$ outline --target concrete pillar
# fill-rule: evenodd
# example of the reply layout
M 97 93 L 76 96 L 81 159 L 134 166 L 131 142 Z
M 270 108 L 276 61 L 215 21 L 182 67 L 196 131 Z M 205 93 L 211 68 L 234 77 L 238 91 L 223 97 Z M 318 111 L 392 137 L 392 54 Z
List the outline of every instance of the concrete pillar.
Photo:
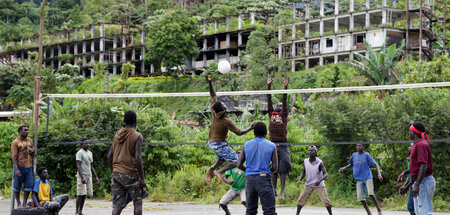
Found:
M 283 55 L 282 49 L 282 45 L 280 43 L 278 46 L 278 58 L 281 59 Z
M 42 56 L 43 60 L 46 60 L 47 56 L 46 58 L 46 50 L 47 50 L 44 46 L 43 49 L 43 54 L 42 52 L 43 58 Z
M 99 49 L 100 47 L 99 62 L 101 62 L 101 64 L 104 60 L 104 52 L 105 42 L 104 35 L 105 37 L 104 30 L 104 24 L 101 24 L 100 27 L 100 38 L 101 36 L 100 40 Z
M 117 37 L 115 34 L 113 37 L 113 50 L 112 54 L 113 54 L 112 58 L 113 64 L 113 75 L 116 75 L 117 73 L 117 50 L 116 52 L 117 46 Z
M 309 46 L 309 42 L 308 38 L 305 42 L 305 56 L 309 56 L 309 51 L 310 53 Z
M 214 49 L 217 50 L 219 49 L 219 40 L 217 36 L 215 36 L 215 38 Z
M 207 55 L 205 54 L 203 54 L 203 67 L 207 67 Z
M 370 28 L 370 14 L 367 12 L 366 11 L 366 15 L 365 19 L 366 17 L 365 22 L 365 28 L 368 29 Z
M 354 29 L 354 18 L 353 14 L 350 14 L 349 19 L 350 20 L 349 23 L 349 30 L 351 33 Z
M 74 39 L 77 40 L 78 40 L 78 28 L 75 28 L 74 31 Z
M 218 25 L 218 20 L 214 20 L 215 27 L 215 31 L 213 32 L 217 33 L 219 28 Z
M 336 16 L 335 18 L 334 27 L 334 32 L 336 35 L 339 31 L 339 20 Z
M 145 74 L 145 64 L 144 60 L 145 56 L 145 31 L 142 31 L 141 34 L 141 45 L 142 43 L 141 52 L 141 58 L 140 56 L 141 64 L 141 74 Z
M 319 25 L 320 26 L 319 29 L 320 33 L 319 31 L 321 37 L 322 35 L 323 37 L 324 31 L 324 23 L 323 19 L 321 19 Z
M 320 0 L 320 17 L 324 17 L 324 0 Z
M 335 9 L 334 14 L 337 15 L 339 14 L 339 0 L 335 0 Z
M 310 26 L 309 21 L 306 21 L 305 26 L 305 38 L 309 38 Z
M 278 41 L 281 42 L 282 40 L 282 29 L 280 26 L 278 29 Z
M 338 52 L 339 46 L 338 36 L 336 34 L 334 38 L 335 44 L 334 43 L 335 47 L 335 52 Z
M 39 46 L 39 37 L 37 37 L 36 36 L 35 41 L 36 46 Z M 17 47 L 17 44 L 16 45 Z
M 230 61 L 230 51 L 228 50 L 226 50 L 226 59 L 229 63 Z
M 206 35 L 207 33 L 207 21 L 205 18 L 203 21 L 203 35 Z
M 218 54 L 216 51 L 214 54 L 214 58 L 217 63 L 219 61 Z
M 60 30 L 58 33 L 58 41 L 61 42 L 62 40 L 62 34 Z
M 126 49 L 125 51 L 126 45 L 126 36 L 124 35 L 122 35 L 122 48 L 121 59 L 121 63 L 127 62 L 126 61 Z
M 349 57 L 350 60 L 353 60 L 354 58 L 354 53 L 352 52 L 350 52 Z
M 20 62 L 21 60 L 23 63 L 24 59 L 24 52 L 21 52 Z
M 387 5 L 387 4 L 386 0 L 382 0 L 382 6 L 384 9 Z
M 370 0 L 366 0 L 366 10 L 369 10 L 370 8 Z
M 230 18 L 228 15 L 226 18 L 226 31 L 229 31 L 230 22 Z
M 323 64 L 323 56 L 320 56 L 319 59 L 319 66 L 322 66 Z
M 87 62 L 86 55 L 86 43 L 83 39 L 82 46 L 82 66 L 86 66 Z M 84 30 L 83 34 L 85 37 L 85 29 L 82 30 Z M 85 75 L 84 76 L 85 78 Z
M 368 60 L 369 58 L 369 52 L 367 50 L 365 53 L 365 56 Z
M 57 46 L 58 52 L 58 58 L 62 53 L 61 46 L 59 45 Z M 61 67 L 61 62 L 59 58 L 58 61 L 58 67 Z
M 394 1 L 391 3 L 393 4 L 393 8 L 397 8 L 397 3 L 398 2 Z
M 350 0 L 349 12 L 351 13 L 354 12 L 354 0 Z
M 22 49 L 24 46 L 24 42 L 23 37 L 20 42 L 21 46 Z
M 334 63 L 337 64 L 338 62 L 338 55 L 334 55 Z
M 95 36 L 95 25 L 91 25 L 91 38 L 94 38 Z
M 95 54 L 94 56 L 95 48 L 95 42 L 93 39 L 91 42 L 91 60 L 90 60 L 92 64 L 95 60 Z M 92 26 L 94 26 L 93 24 Z M 92 74 L 91 75 L 92 77 Z
M 51 65 L 52 69 L 54 66 L 54 49 L 52 46 L 50 50 Z
M 251 23 L 252 25 L 255 24 L 255 13 L 253 12 L 251 12 Z
M 135 53 L 136 55 L 135 51 L 136 52 L 134 48 L 132 50 L 131 61 L 134 62 L 135 60 Z M 133 68 L 131 72 L 131 75 L 134 76 L 135 76 L 135 68 Z
M 207 39 L 205 38 L 203 38 L 203 50 L 206 51 L 207 49 Z
M 74 46 L 74 65 L 77 65 L 78 61 L 77 63 L 78 53 L 78 43 L 75 43 Z
M 228 32 L 226 35 L 226 48 L 230 48 L 230 35 Z
M 296 25 L 294 24 L 292 24 L 292 35 L 291 33 L 292 39 L 294 39 L 296 38 Z
M 309 1 L 306 2 L 305 11 L 305 20 L 308 20 L 310 16 L 309 5 Z
M 65 36 L 67 41 L 70 41 L 70 35 L 68 30 L 66 31 L 65 32 Z
M 238 16 L 238 29 L 241 29 L 242 27 L 242 16 L 240 13 Z
M 295 43 L 293 40 L 291 47 L 291 55 L 292 57 L 296 57 L 296 48 Z
M 150 66 L 150 72 L 153 74 L 155 71 L 154 65 L 152 63 Z
M 291 72 L 295 72 L 295 68 L 296 70 L 295 65 L 295 60 L 292 60 L 291 63 Z
M 86 39 L 86 30 L 87 29 L 83 28 L 83 32 L 82 36 L 83 40 Z
M 305 61 L 305 70 L 308 69 L 309 69 L 309 60 L 306 56 Z
M 387 18 L 386 10 L 382 10 L 382 26 L 385 27 L 386 26 Z
M 238 46 L 242 46 L 242 33 L 238 33 Z

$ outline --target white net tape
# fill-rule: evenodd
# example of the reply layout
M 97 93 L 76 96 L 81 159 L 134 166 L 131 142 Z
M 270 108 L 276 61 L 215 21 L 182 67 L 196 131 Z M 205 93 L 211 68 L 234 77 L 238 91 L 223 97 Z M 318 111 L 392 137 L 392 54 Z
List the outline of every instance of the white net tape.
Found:
M 382 90 L 405 89 L 419 88 L 440 87 L 450 87 L 450 82 L 438 82 L 436 83 L 405 84 L 389 85 L 366 86 L 354 87 L 321 88 L 303 89 L 275 90 L 244 91 L 238 91 L 216 92 L 217 96 L 229 95 L 229 96 L 252 95 L 279 94 L 281 94 L 288 93 L 286 94 L 309 93 L 336 92 L 366 91 L 375 90 Z M 44 96 L 51 98 L 133 98 L 156 97 L 193 97 L 210 96 L 209 92 L 188 92 L 186 93 L 150 93 L 128 94 L 47 94 Z

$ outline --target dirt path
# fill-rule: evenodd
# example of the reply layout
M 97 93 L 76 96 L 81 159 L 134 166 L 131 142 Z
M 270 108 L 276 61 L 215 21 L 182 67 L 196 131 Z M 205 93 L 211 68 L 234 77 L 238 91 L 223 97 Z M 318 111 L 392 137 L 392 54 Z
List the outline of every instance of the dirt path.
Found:
M 191 214 L 202 215 L 224 215 L 223 211 L 218 209 L 218 205 L 207 205 L 190 202 L 175 202 L 171 203 L 149 202 L 144 202 L 144 215 L 187 215 Z M 83 211 L 85 215 L 102 215 L 111 214 L 112 209 L 110 201 L 91 200 L 87 199 L 85 207 Z M 363 208 L 333 208 L 333 214 L 350 215 L 365 215 Z M 325 207 L 305 207 L 302 211 L 301 215 L 312 215 L 327 214 Z M 70 200 L 60 213 L 60 215 L 71 215 L 75 214 L 75 200 Z M 278 215 L 293 215 L 296 211 L 296 207 L 290 207 L 278 206 L 277 211 Z M 9 211 L 10 199 L 5 200 L 0 200 L 0 215 L 8 215 Z M 230 205 L 230 211 L 234 214 L 245 214 L 245 208 L 241 205 Z M 408 215 L 409 213 L 402 211 L 383 211 L 383 215 Z M 133 207 L 129 205 L 122 213 L 124 215 L 133 215 Z M 450 215 L 450 213 L 433 213 L 436 215 Z M 372 214 L 377 214 L 375 209 L 372 208 Z M 262 211 L 258 213 L 262 215 Z

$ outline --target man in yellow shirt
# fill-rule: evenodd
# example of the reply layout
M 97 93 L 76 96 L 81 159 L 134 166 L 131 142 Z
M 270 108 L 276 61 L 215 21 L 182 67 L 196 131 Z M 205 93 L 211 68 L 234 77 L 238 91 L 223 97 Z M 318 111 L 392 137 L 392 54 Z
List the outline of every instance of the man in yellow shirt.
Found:
M 52 212 L 57 215 L 61 209 L 62 209 L 69 199 L 68 195 L 66 194 L 54 197 L 52 197 L 53 193 L 51 186 L 48 180 L 47 181 L 48 176 L 48 172 L 46 168 L 42 166 L 38 171 L 39 178 L 35 181 L 32 198 L 34 205 L 43 210 L 47 210 Z

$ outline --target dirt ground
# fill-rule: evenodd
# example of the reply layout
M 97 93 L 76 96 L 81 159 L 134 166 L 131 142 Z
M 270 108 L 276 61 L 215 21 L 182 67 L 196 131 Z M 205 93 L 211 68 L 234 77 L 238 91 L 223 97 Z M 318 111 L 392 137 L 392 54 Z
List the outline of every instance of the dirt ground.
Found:
M 174 202 L 170 203 L 156 202 L 152 202 L 144 201 L 144 210 L 143 214 L 150 215 L 184 215 L 188 214 L 205 215 L 222 215 L 225 213 L 221 210 L 219 210 L 218 205 L 207 205 L 190 202 Z M 100 215 L 111 214 L 112 208 L 111 201 L 93 200 L 87 199 L 83 213 L 86 215 Z M 365 213 L 362 208 L 333 208 L 333 214 L 350 215 L 364 215 Z M 327 214 L 325 207 L 308 207 L 308 206 L 302 209 L 302 215 L 312 215 Z M 70 200 L 65 207 L 61 210 L 60 215 L 71 215 L 75 214 L 75 200 Z M 277 206 L 277 215 L 293 215 L 296 211 L 296 207 L 291 207 Z M 6 215 L 10 214 L 9 210 L 10 204 L 10 199 L 0 200 L 0 215 Z M 229 208 L 232 214 L 245 214 L 245 208 L 241 205 L 236 204 L 234 205 L 230 205 Z M 407 211 L 383 211 L 383 215 L 408 215 Z M 133 215 L 133 208 L 131 204 L 121 213 L 125 215 Z M 436 215 L 450 215 L 450 213 L 433 213 Z M 372 213 L 377 215 L 376 209 L 372 208 Z M 261 208 L 259 208 L 259 214 L 262 214 Z

